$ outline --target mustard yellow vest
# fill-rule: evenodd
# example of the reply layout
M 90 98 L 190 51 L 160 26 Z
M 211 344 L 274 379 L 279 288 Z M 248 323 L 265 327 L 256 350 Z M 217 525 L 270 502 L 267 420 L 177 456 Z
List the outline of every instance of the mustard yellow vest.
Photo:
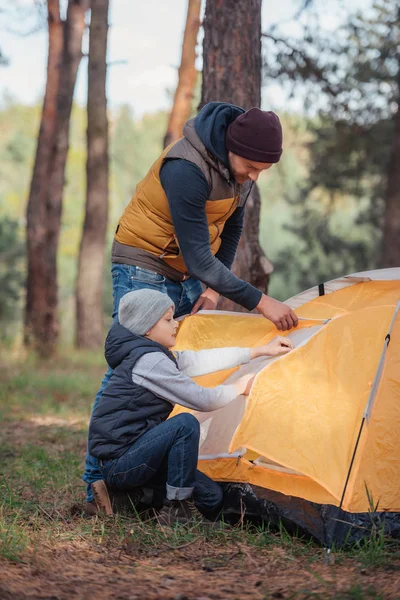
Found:
M 182 157 L 196 163 L 202 170 L 211 185 L 210 198 L 206 203 L 205 210 L 208 222 L 209 238 L 212 254 L 216 254 L 221 244 L 221 235 L 226 221 L 238 206 L 240 198 L 234 193 L 234 188 L 216 169 L 212 169 L 197 150 L 192 147 L 187 140 L 184 138 L 168 146 L 152 166 L 144 179 L 137 185 L 135 193 L 120 219 L 115 236 L 116 240 L 120 243 L 144 250 L 160 258 L 173 268 L 182 273 L 187 273 L 187 269 L 180 251 L 171 216 L 167 197 L 160 182 L 159 173 L 164 160 L 167 156 L 177 158 Z

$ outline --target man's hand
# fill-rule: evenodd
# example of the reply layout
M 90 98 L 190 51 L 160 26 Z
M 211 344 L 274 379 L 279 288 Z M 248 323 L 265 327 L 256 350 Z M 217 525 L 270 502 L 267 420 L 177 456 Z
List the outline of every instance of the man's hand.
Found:
M 238 395 L 249 395 L 251 387 L 254 381 L 255 375 L 253 374 L 246 374 L 248 375 L 244 375 L 237 380 L 234 385 L 235 385 L 236 389 Z
M 263 356 L 278 356 L 286 354 L 291 351 L 294 347 L 293 343 L 287 338 L 281 336 L 277 336 L 269 343 L 263 346 L 251 348 L 250 355 L 250 359 L 257 358 Z
M 292 309 L 287 305 L 263 294 L 261 299 L 256 308 L 262 315 L 273 323 L 280 330 L 285 331 L 298 326 L 298 318 Z
M 214 310 L 218 303 L 219 298 L 219 294 L 210 288 L 207 288 L 201 295 L 193 307 L 190 315 L 197 313 L 200 309 L 205 310 Z

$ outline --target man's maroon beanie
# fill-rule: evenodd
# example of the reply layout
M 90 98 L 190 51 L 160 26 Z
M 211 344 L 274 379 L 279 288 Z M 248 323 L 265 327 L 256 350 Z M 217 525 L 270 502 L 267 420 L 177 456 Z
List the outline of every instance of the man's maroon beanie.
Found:
M 229 126 L 227 130 L 225 142 L 227 149 L 235 154 L 244 158 L 258 162 L 269 163 L 277 163 L 281 157 L 282 151 L 282 127 L 278 116 L 273 111 L 263 111 L 258 108 L 254 107 L 237 117 Z

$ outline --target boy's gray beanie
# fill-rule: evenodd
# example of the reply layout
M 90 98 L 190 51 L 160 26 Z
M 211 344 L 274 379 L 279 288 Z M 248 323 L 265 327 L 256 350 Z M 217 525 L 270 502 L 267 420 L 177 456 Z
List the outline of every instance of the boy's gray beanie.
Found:
M 142 336 L 148 332 L 160 319 L 167 311 L 171 307 L 175 308 L 174 304 L 170 297 L 164 293 L 149 289 L 142 289 L 126 293 L 120 301 L 118 312 L 119 323 L 126 328 L 130 330 L 133 334 Z

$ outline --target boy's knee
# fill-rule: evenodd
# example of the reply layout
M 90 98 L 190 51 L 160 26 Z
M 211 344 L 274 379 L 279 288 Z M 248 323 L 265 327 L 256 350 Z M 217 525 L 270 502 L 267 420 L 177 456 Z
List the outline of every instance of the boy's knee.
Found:
M 200 424 L 196 417 L 189 413 L 182 413 L 174 417 L 181 428 L 183 428 L 186 430 L 191 430 L 195 433 L 200 433 Z

